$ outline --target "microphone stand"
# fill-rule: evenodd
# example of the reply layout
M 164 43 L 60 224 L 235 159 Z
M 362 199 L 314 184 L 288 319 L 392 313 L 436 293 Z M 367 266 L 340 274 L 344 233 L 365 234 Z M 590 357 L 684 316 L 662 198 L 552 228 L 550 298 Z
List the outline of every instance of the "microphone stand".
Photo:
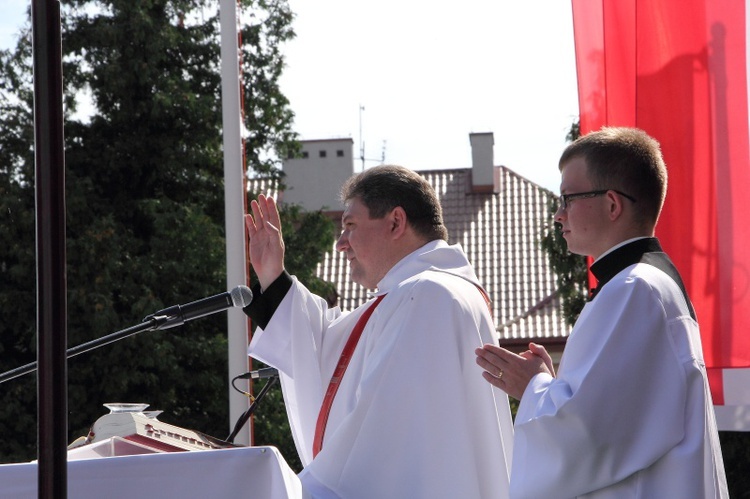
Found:
M 248 409 L 237 421 L 233 430 L 225 441 L 229 443 L 233 443 L 235 438 L 241 429 L 249 419 L 255 410 L 259 402 L 266 394 L 273 384 L 278 380 L 278 376 L 272 376 L 266 383 L 255 398 Z
M 66 351 L 67 358 L 83 353 L 132 335 L 145 331 L 157 329 L 171 318 L 166 315 L 162 315 L 157 317 L 149 317 L 140 324 L 124 329 L 98 339 L 74 347 Z M 0 383 L 7 381 L 36 370 L 38 366 L 38 362 L 33 362 L 6 372 L 0 375 Z

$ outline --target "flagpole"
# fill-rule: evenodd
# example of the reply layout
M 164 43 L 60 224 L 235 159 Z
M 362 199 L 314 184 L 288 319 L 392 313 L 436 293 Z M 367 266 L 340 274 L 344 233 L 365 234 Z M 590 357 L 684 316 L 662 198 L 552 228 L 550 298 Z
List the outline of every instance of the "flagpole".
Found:
M 236 0 L 220 0 L 221 64 L 222 116 L 224 153 L 225 217 L 226 245 L 227 282 L 229 288 L 247 284 L 247 270 L 244 221 L 246 210 L 242 162 L 241 117 L 237 7 Z M 249 362 L 247 354 L 248 337 L 247 318 L 240 309 L 230 309 L 228 313 L 228 378 L 230 382 L 238 373 L 249 371 Z M 247 411 L 249 404 L 247 397 L 229 388 L 229 427 Z M 250 431 L 247 425 L 236 437 L 236 443 L 242 445 L 251 445 Z

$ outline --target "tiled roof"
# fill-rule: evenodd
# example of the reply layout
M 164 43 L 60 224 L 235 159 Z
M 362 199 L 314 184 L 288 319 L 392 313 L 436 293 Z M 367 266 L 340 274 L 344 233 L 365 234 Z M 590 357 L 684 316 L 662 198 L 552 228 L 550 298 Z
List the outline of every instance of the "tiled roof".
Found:
M 555 275 L 550 268 L 546 255 L 539 245 L 540 234 L 544 225 L 551 222 L 548 206 L 554 194 L 502 166 L 497 168 L 499 175 L 499 193 L 471 193 L 471 169 L 419 171 L 435 189 L 441 201 L 445 223 L 449 233 L 449 242 L 461 244 L 475 270 L 480 281 L 490 295 L 496 326 L 503 341 L 525 343 L 530 340 L 561 340 L 567 337 L 569 330 L 562 315 L 562 307 L 556 291 Z M 366 290 L 350 280 L 348 264 L 344 255 L 338 253 L 332 248 L 317 267 L 317 275 L 322 279 L 335 283 L 339 294 L 339 304 L 343 310 L 352 310 L 368 299 Z M 255 182 L 250 190 L 273 193 L 273 189 Z
M 539 243 L 543 227 L 552 221 L 548 206 L 554 194 L 504 167 L 496 167 L 499 178 L 498 193 L 472 193 L 470 187 L 471 180 L 470 169 L 440 170 L 420 172 L 435 189 L 441 200 L 444 220 L 449 232 L 450 242 L 461 244 L 493 303 L 493 315 L 502 339 L 511 340 L 565 338 L 569 331 L 561 312 L 562 308 L 556 290 L 555 276 L 551 270 L 545 252 L 540 248 Z

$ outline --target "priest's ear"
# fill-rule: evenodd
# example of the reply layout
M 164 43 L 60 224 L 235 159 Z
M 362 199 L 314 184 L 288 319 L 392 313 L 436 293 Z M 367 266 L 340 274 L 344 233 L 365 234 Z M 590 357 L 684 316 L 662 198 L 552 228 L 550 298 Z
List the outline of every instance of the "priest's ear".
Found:
M 408 219 L 404 209 L 400 206 L 396 206 L 391 212 L 388 216 L 390 217 L 391 229 L 391 234 L 395 237 L 399 237 L 403 235 L 406 230 L 408 222 Z

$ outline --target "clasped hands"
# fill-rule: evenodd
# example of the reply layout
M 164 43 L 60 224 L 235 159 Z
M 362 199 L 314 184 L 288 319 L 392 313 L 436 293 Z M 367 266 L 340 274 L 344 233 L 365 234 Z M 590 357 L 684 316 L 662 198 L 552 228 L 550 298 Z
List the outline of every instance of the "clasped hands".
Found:
M 501 389 L 514 398 L 520 400 L 530 380 L 539 373 L 547 373 L 554 377 L 555 373 L 551 357 L 544 347 L 530 342 L 528 350 L 520 354 L 516 354 L 504 348 L 491 344 L 486 344 L 475 350 L 477 356 L 476 362 L 484 371 L 482 375 L 486 381 Z

